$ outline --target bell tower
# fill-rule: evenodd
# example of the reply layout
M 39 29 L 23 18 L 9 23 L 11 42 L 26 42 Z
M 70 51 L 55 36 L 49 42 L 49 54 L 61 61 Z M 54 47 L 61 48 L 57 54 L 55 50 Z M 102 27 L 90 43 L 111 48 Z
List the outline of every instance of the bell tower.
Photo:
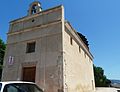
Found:
M 30 15 L 38 13 L 38 12 L 42 11 L 41 4 L 39 1 L 36 1 L 32 2 L 29 6 L 28 15 Z

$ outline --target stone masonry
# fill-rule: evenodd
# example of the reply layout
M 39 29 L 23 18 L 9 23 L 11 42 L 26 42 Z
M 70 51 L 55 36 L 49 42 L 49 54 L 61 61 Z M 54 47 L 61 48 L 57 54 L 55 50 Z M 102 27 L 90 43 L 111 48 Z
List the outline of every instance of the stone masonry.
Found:
M 30 6 L 29 8 L 28 15 L 24 17 L 10 22 L 9 32 L 7 34 L 7 46 L 5 55 L 4 60 L 4 65 L 2 77 L 2 81 L 26 80 L 23 78 L 25 77 L 26 78 L 24 74 L 24 68 L 35 67 L 35 71 L 34 69 L 35 75 L 34 74 L 31 78 L 32 81 L 34 78 L 34 82 L 41 87 L 44 91 L 45 92 L 90 92 L 95 91 L 94 77 L 93 70 L 93 57 L 88 48 L 84 43 L 77 33 L 72 27 L 69 22 L 65 21 L 64 18 L 64 8 L 63 6 L 59 6 L 45 10 L 43 10 L 42 11 L 40 2 L 36 1 L 34 1 Z M 27 53 L 27 47 L 28 43 L 31 43 L 34 42 L 34 46 L 29 48 L 35 48 L 35 50 L 31 50 L 32 53 Z M 28 75 L 30 74 L 30 69 Z M 28 79 L 30 80 L 29 75 Z

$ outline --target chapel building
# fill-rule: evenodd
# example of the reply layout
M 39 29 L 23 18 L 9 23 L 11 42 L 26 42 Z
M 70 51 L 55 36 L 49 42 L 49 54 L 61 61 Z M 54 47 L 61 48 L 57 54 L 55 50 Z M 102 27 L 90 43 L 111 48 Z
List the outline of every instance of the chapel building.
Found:
M 39 1 L 34 1 L 34 2 L 30 4 L 27 16 L 14 20 L 10 22 L 9 32 L 7 34 L 7 44 L 6 51 L 4 59 L 4 64 L 2 77 L 2 81 L 13 81 L 17 80 L 26 81 L 30 81 L 34 82 L 41 87 L 44 91 L 45 92 L 91 92 L 95 91 L 94 75 L 93 70 L 93 57 L 89 50 L 89 48 L 86 44 L 82 38 L 80 33 L 76 32 L 68 21 L 65 20 L 64 15 L 64 8 L 62 5 L 52 8 L 46 10 L 42 10 L 41 5 Z

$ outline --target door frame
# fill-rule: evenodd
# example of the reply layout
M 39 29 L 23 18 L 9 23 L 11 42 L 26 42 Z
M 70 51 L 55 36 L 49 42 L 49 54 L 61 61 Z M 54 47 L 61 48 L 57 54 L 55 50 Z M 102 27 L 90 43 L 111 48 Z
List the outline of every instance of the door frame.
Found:
M 21 77 L 22 81 L 24 81 L 26 80 L 23 80 L 24 76 L 24 69 L 26 68 L 30 69 L 28 68 L 34 68 L 35 69 L 34 80 L 35 83 L 36 79 L 36 66 L 23 66 L 22 68 L 22 72 Z

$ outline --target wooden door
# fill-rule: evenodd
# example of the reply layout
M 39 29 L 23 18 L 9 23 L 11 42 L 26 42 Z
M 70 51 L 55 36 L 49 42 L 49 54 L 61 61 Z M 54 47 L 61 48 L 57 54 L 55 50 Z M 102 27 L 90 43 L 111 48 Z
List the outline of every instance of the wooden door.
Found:
M 23 70 L 23 81 L 35 82 L 36 69 L 36 67 L 24 67 Z

